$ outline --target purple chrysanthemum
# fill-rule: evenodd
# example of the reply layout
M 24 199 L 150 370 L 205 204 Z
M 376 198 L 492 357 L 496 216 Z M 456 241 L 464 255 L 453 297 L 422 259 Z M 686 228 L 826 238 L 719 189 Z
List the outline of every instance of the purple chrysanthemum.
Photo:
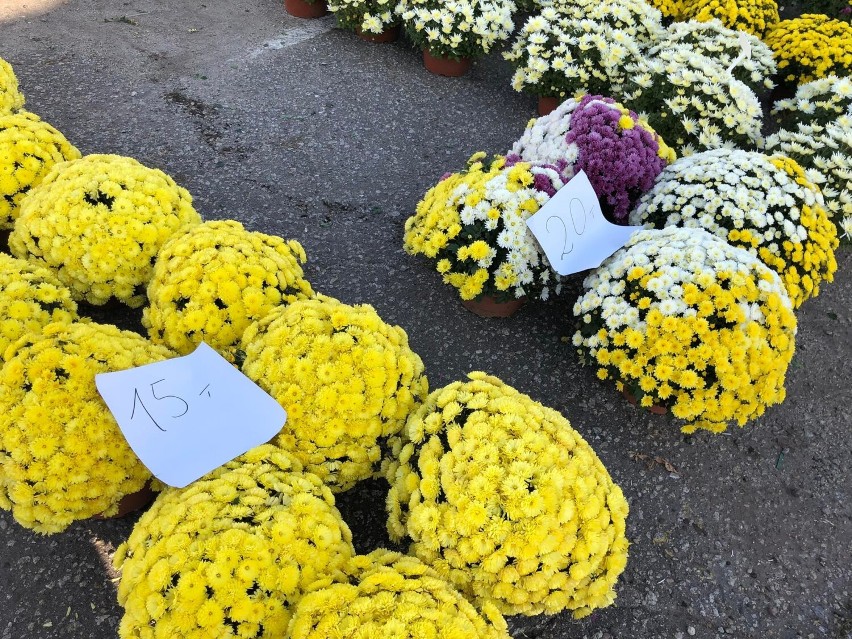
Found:
M 565 139 L 568 144 L 575 144 L 578 150 L 578 160 L 572 168 L 574 173 L 584 170 L 601 202 L 602 210 L 618 223 L 625 223 L 628 215 L 642 194 L 651 188 L 657 175 L 663 170 L 667 163 L 659 154 L 660 145 L 655 134 L 639 124 L 637 115 L 631 111 L 626 115 L 612 99 L 594 95 L 583 96 L 578 106 L 571 116 L 571 125 Z M 633 124 L 628 128 L 620 124 L 622 117 L 629 117 Z

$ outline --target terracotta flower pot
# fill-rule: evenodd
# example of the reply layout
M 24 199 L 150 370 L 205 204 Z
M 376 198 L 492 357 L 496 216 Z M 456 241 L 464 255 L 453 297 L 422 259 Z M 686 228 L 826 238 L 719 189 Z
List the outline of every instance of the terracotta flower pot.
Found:
M 621 392 L 630 404 L 637 407 L 639 404 L 635 396 L 624 386 Z M 668 412 L 665 406 L 655 404 L 647 408 L 648 411 L 654 414 L 663 415 Z
M 114 515 L 108 516 L 100 515 L 94 515 L 91 519 L 103 520 L 120 518 L 143 508 L 152 502 L 157 494 L 150 488 L 150 483 L 146 483 L 141 490 L 124 496 L 120 501 L 118 507 L 118 512 Z
M 326 0 L 319 0 L 313 3 L 309 3 L 304 0 L 284 0 L 285 9 L 289 15 L 301 18 L 312 19 L 321 17 L 327 14 L 328 10 Z
M 359 28 L 356 29 L 357 36 L 363 40 L 373 43 L 388 43 L 396 41 L 399 37 L 400 33 L 400 25 L 389 25 L 383 32 L 379 33 L 364 32 Z
M 468 310 L 482 317 L 508 317 L 515 313 L 526 301 L 526 297 L 516 299 L 505 302 L 501 302 L 492 297 L 486 296 L 482 296 L 471 300 L 462 300 L 462 305 Z
M 540 96 L 538 100 L 538 112 L 541 117 L 547 115 L 553 111 L 559 106 L 561 102 L 559 98 L 550 96 Z
M 459 60 L 443 57 L 438 57 L 431 54 L 428 49 L 423 49 L 423 56 L 424 65 L 428 71 L 434 74 L 450 77 L 459 77 L 463 75 L 470 69 L 472 62 L 472 58 L 463 58 Z

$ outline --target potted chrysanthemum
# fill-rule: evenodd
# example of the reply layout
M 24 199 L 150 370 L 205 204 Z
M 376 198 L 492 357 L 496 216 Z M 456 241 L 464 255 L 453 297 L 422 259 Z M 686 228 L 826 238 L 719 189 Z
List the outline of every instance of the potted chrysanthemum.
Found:
M 55 164 L 65 161 L 79 159 L 81 154 L 60 132 L 34 114 L 20 110 L 17 114 L 0 115 L 0 230 L 11 229 L 18 215 L 21 202 L 24 197 L 33 187 L 37 186 Z
M 578 101 L 568 100 L 552 113 L 529 123 L 523 135 L 514 145 L 507 157 L 507 163 L 512 164 L 518 161 L 549 164 L 559 167 L 566 181 L 581 170 L 586 173 L 599 199 L 603 213 L 613 222 L 624 223 L 641 195 L 653 186 L 654 180 L 667 164 L 675 159 L 674 151 L 655 133 L 646 120 L 609 98 L 595 95 L 587 95 Z
M 399 438 L 394 440 L 387 475 L 392 487 L 387 498 L 389 532 L 394 539 L 411 538 L 410 552 L 451 582 L 479 606 L 493 605 L 504 614 L 554 614 L 568 609 L 577 618 L 614 602 L 614 585 L 626 565 L 628 542 L 624 534 L 628 503 L 592 449 L 560 413 L 546 407 L 491 376 L 476 371 L 463 380 L 434 391 L 420 409 L 410 417 Z
M 753 148 L 761 143 L 762 109 L 755 93 L 718 63 L 686 46 L 676 46 L 668 49 L 660 49 L 652 56 L 631 67 L 631 82 L 636 90 L 622 102 L 635 112 L 645 114 L 652 128 L 681 156 L 708 149 L 735 146 L 742 148 Z
M 146 167 L 132 158 L 110 155 L 89 155 L 80 159 L 56 164 L 37 186 L 22 200 L 19 215 L 9 239 L 12 254 L 52 268 L 76 298 L 100 305 L 113 297 L 132 307 L 140 307 L 145 301 L 145 289 L 152 275 L 154 258 L 161 247 L 176 232 L 202 221 L 192 205 L 191 195 L 161 171 Z
M 189 354 L 202 341 L 216 349 L 227 359 L 234 361 L 243 333 L 251 323 L 259 320 L 277 306 L 313 296 L 312 288 L 304 278 L 301 265 L 306 259 L 304 250 L 298 242 L 247 230 L 239 222 L 227 220 L 205 222 L 171 238 L 158 253 L 147 292 L 149 304 L 144 310 L 142 322 L 154 342 L 166 345 L 182 354 Z
M 331 492 L 315 475 L 304 472 L 297 459 L 271 445 L 261 446 L 222 466 L 183 489 L 165 489 L 135 526 L 128 540 L 117 549 L 113 562 L 121 573 L 117 597 L 125 611 L 118 630 L 120 639 L 145 639 L 156 636 L 220 639 L 224 637 L 285 637 L 293 606 L 311 584 L 340 572 L 354 552 L 350 531 L 335 505 Z
M 640 64 L 644 57 L 635 38 L 627 30 L 616 28 L 604 21 L 572 16 L 567 17 L 555 7 L 547 6 L 540 13 L 529 18 L 504 56 L 515 68 L 511 84 L 516 91 L 528 90 L 539 97 L 538 113 L 544 116 L 568 98 L 583 94 L 598 94 L 621 97 L 629 81 L 628 66 Z
M 765 42 L 773 50 L 777 62 L 779 73 L 784 81 L 793 85 L 806 83 L 830 75 L 845 77 L 852 74 L 852 57 L 849 52 L 852 51 L 852 24 L 820 14 L 804 14 L 799 17 L 779 22 L 765 35 Z
M 76 520 L 119 513 L 122 498 L 144 490 L 152 475 L 132 451 L 95 385 L 96 374 L 140 366 L 172 357 L 172 352 L 128 331 L 121 331 L 113 326 L 81 322 L 48 324 L 40 333 L 27 334 L 6 350 L 6 362 L 0 369 L 0 508 L 10 510 L 19 523 L 40 533 L 59 533 Z
M 525 223 L 565 183 L 557 167 L 518 162 L 509 168 L 504 157 L 498 157 L 483 165 L 484 152 L 471 157 L 467 170 L 447 176 L 431 189 L 418 204 L 416 213 L 405 222 L 404 250 L 413 255 L 421 254 L 433 260 L 444 281 L 458 290 L 463 303 L 470 310 L 486 316 L 504 316 L 514 311 L 526 297 L 546 298 L 561 290 L 559 276 L 555 275 L 543 251 Z
M 745 84 L 757 94 L 763 93 L 775 86 L 772 79 L 778 69 L 771 49 L 757 37 L 749 33 L 724 26 L 717 18 L 706 21 L 691 20 L 672 24 L 654 47 L 648 53 L 653 57 L 658 51 L 676 46 L 687 46 L 697 53 L 712 59 L 726 69 L 730 70 L 733 76 Z
M 486 605 L 481 614 L 453 586 L 416 558 L 379 548 L 368 555 L 360 555 L 351 559 L 342 571 L 346 579 L 341 583 L 332 579 L 314 584 L 296 606 L 286 636 L 292 639 L 328 639 L 332 634 L 339 639 L 388 636 L 397 639 L 418 639 L 424 637 L 453 637 L 469 639 L 509 639 L 506 622 L 494 606 Z
M 23 107 L 25 101 L 23 95 L 19 90 L 17 78 L 11 65 L 0 57 L 0 115 L 4 115 L 13 114 Z
M 784 378 L 794 351 L 796 320 L 786 289 L 779 276 L 751 253 L 701 229 L 672 227 L 636 232 L 625 245 L 584 280 L 584 292 L 572 309 L 580 325 L 573 338 L 583 363 L 595 368 L 598 379 L 614 382 L 617 388 L 637 398 L 641 407 L 664 407 L 684 423 L 682 430 L 690 434 L 699 428 L 721 433 L 734 420 L 741 426 L 763 414 L 766 408 L 785 400 Z
M 800 124 L 795 132 L 783 129 L 770 136 L 767 140 L 767 149 L 773 152 L 779 152 L 789 157 L 802 167 L 809 170 L 808 176 L 821 190 L 828 213 L 835 225 L 843 229 L 844 237 L 848 239 L 852 236 L 852 128 L 835 122 L 822 126 Z
M 384 43 L 395 41 L 399 37 L 400 29 L 400 19 L 398 9 L 398 0 L 329 0 L 328 6 L 330 11 L 335 14 L 339 26 L 346 30 L 353 31 L 361 38 L 369 42 Z
M 490 50 L 509 38 L 514 26 L 512 18 L 515 8 L 514 0 L 401 0 L 398 10 L 405 30 L 414 44 L 422 48 L 424 64 L 431 73 L 448 76 L 460 76 L 467 72 L 473 60 L 487 54 Z
M 70 291 L 63 285 L 49 269 L 0 253 L 0 365 L 2 365 L 4 353 L 8 347 L 29 334 L 38 334 L 45 325 L 55 322 L 66 323 L 77 320 L 77 305 L 72 299 Z
M 378 472 L 388 438 L 401 430 L 407 416 L 419 405 L 429 390 L 422 360 L 409 348 L 407 336 L 401 328 L 386 324 L 370 305 L 351 306 L 324 296 L 319 299 L 297 301 L 277 308 L 249 327 L 243 337 L 243 372 L 280 403 L 288 412 L 287 423 L 274 440 L 277 445 L 289 451 L 336 492 L 345 490 Z
M 837 246 L 836 228 L 829 218 L 819 189 L 807 179 L 802 169 L 789 157 L 736 150 L 720 149 L 701 153 L 676 161 L 662 172 L 652 190 L 644 195 L 630 217 L 630 222 L 658 228 L 675 225 L 701 228 L 751 252 L 780 275 L 795 309 L 807 299 L 818 295 L 822 282 L 831 282 L 837 266 L 833 251 Z
M 749 33 L 762 39 L 772 29 L 779 19 L 778 5 L 776 0 L 681 0 L 681 8 L 680 15 L 681 19 L 704 21 L 718 19 L 728 28 Z

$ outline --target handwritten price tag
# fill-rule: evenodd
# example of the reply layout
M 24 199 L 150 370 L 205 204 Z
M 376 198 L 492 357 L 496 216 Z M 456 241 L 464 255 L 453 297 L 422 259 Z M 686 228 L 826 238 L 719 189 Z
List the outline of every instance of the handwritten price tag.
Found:
M 268 441 L 278 433 L 286 421 L 286 412 L 276 401 L 203 342 L 192 354 L 123 371 L 96 375 L 96 385 L 132 449 L 149 470 L 164 483 L 180 488 L 249 450 Z
M 555 271 L 561 275 L 566 275 L 597 267 L 608 257 L 626 244 L 631 235 L 643 227 L 613 225 L 604 218 L 595 192 L 586 174 L 582 170 L 564 186 L 534 215 L 527 220 L 527 224 L 543 249 Z

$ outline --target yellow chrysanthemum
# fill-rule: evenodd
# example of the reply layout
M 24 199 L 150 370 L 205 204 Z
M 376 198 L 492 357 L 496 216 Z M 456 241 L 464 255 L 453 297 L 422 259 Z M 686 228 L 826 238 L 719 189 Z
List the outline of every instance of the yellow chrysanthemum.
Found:
M 183 228 L 200 223 L 200 216 L 192 207 L 190 194 L 161 171 L 146 167 L 131 158 L 112 155 L 90 155 L 81 159 L 56 164 L 38 185 L 24 198 L 9 244 L 13 254 L 53 268 L 61 281 L 70 288 L 76 299 L 84 299 L 94 304 L 105 304 L 112 296 L 134 308 L 146 301 L 144 292 L 153 271 L 153 259 L 166 240 Z
M 320 299 L 298 301 L 277 308 L 248 328 L 243 337 L 244 362 L 242 371 L 287 409 L 288 420 L 274 442 L 299 458 L 308 470 L 317 474 L 335 491 L 345 490 L 358 481 L 372 476 L 379 466 L 387 438 L 397 433 L 428 392 L 428 384 L 421 359 L 409 348 L 407 336 L 401 328 L 384 323 L 372 307 L 367 305 L 350 306 L 324 296 Z
M 23 107 L 25 101 L 23 94 L 19 91 L 17 78 L 11 65 L 0 57 L 0 116 L 14 113 Z
M 568 609 L 578 618 L 614 602 L 614 584 L 626 565 L 628 543 L 624 533 L 628 504 L 593 451 L 561 414 L 538 403 L 491 376 L 476 372 L 465 382 L 456 382 L 433 392 L 421 408 L 410 417 L 401 435 L 392 442 L 394 456 L 386 471 L 392 487 L 388 497 L 388 530 L 393 538 L 411 537 L 411 552 L 432 567 L 482 607 L 492 604 L 505 614 L 552 614 Z
M 787 82 L 802 84 L 831 75 L 845 77 L 852 74 L 852 25 L 844 21 L 830 18 L 823 14 L 804 14 L 797 18 L 781 21 L 768 32 L 765 38 L 766 44 L 774 51 L 780 74 Z
M 183 489 L 166 489 L 137 523 L 127 542 L 118 547 L 113 563 L 122 572 L 117 596 L 125 611 L 119 627 L 120 639 L 147 639 L 160 636 L 205 639 L 258 636 L 261 626 L 267 636 L 284 637 L 294 606 L 310 584 L 334 577 L 354 554 L 350 532 L 334 504 L 333 495 L 314 474 L 302 472 L 301 464 L 292 456 L 271 445 L 263 445 L 221 467 Z
M 27 192 L 38 184 L 56 163 L 80 158 L 80 152 L 66 140 L 60 132 L 31 113 L 21 111 L 15 114 L 0 116 L 0 229 L 11 229 L 18 214 L 20 203 Z
M 681 0 L 681 17 L 700 21 L 719 20 L 728 28 L 743 31 L 762 38 L 779 20 L 778 6 L 776 0 Z

